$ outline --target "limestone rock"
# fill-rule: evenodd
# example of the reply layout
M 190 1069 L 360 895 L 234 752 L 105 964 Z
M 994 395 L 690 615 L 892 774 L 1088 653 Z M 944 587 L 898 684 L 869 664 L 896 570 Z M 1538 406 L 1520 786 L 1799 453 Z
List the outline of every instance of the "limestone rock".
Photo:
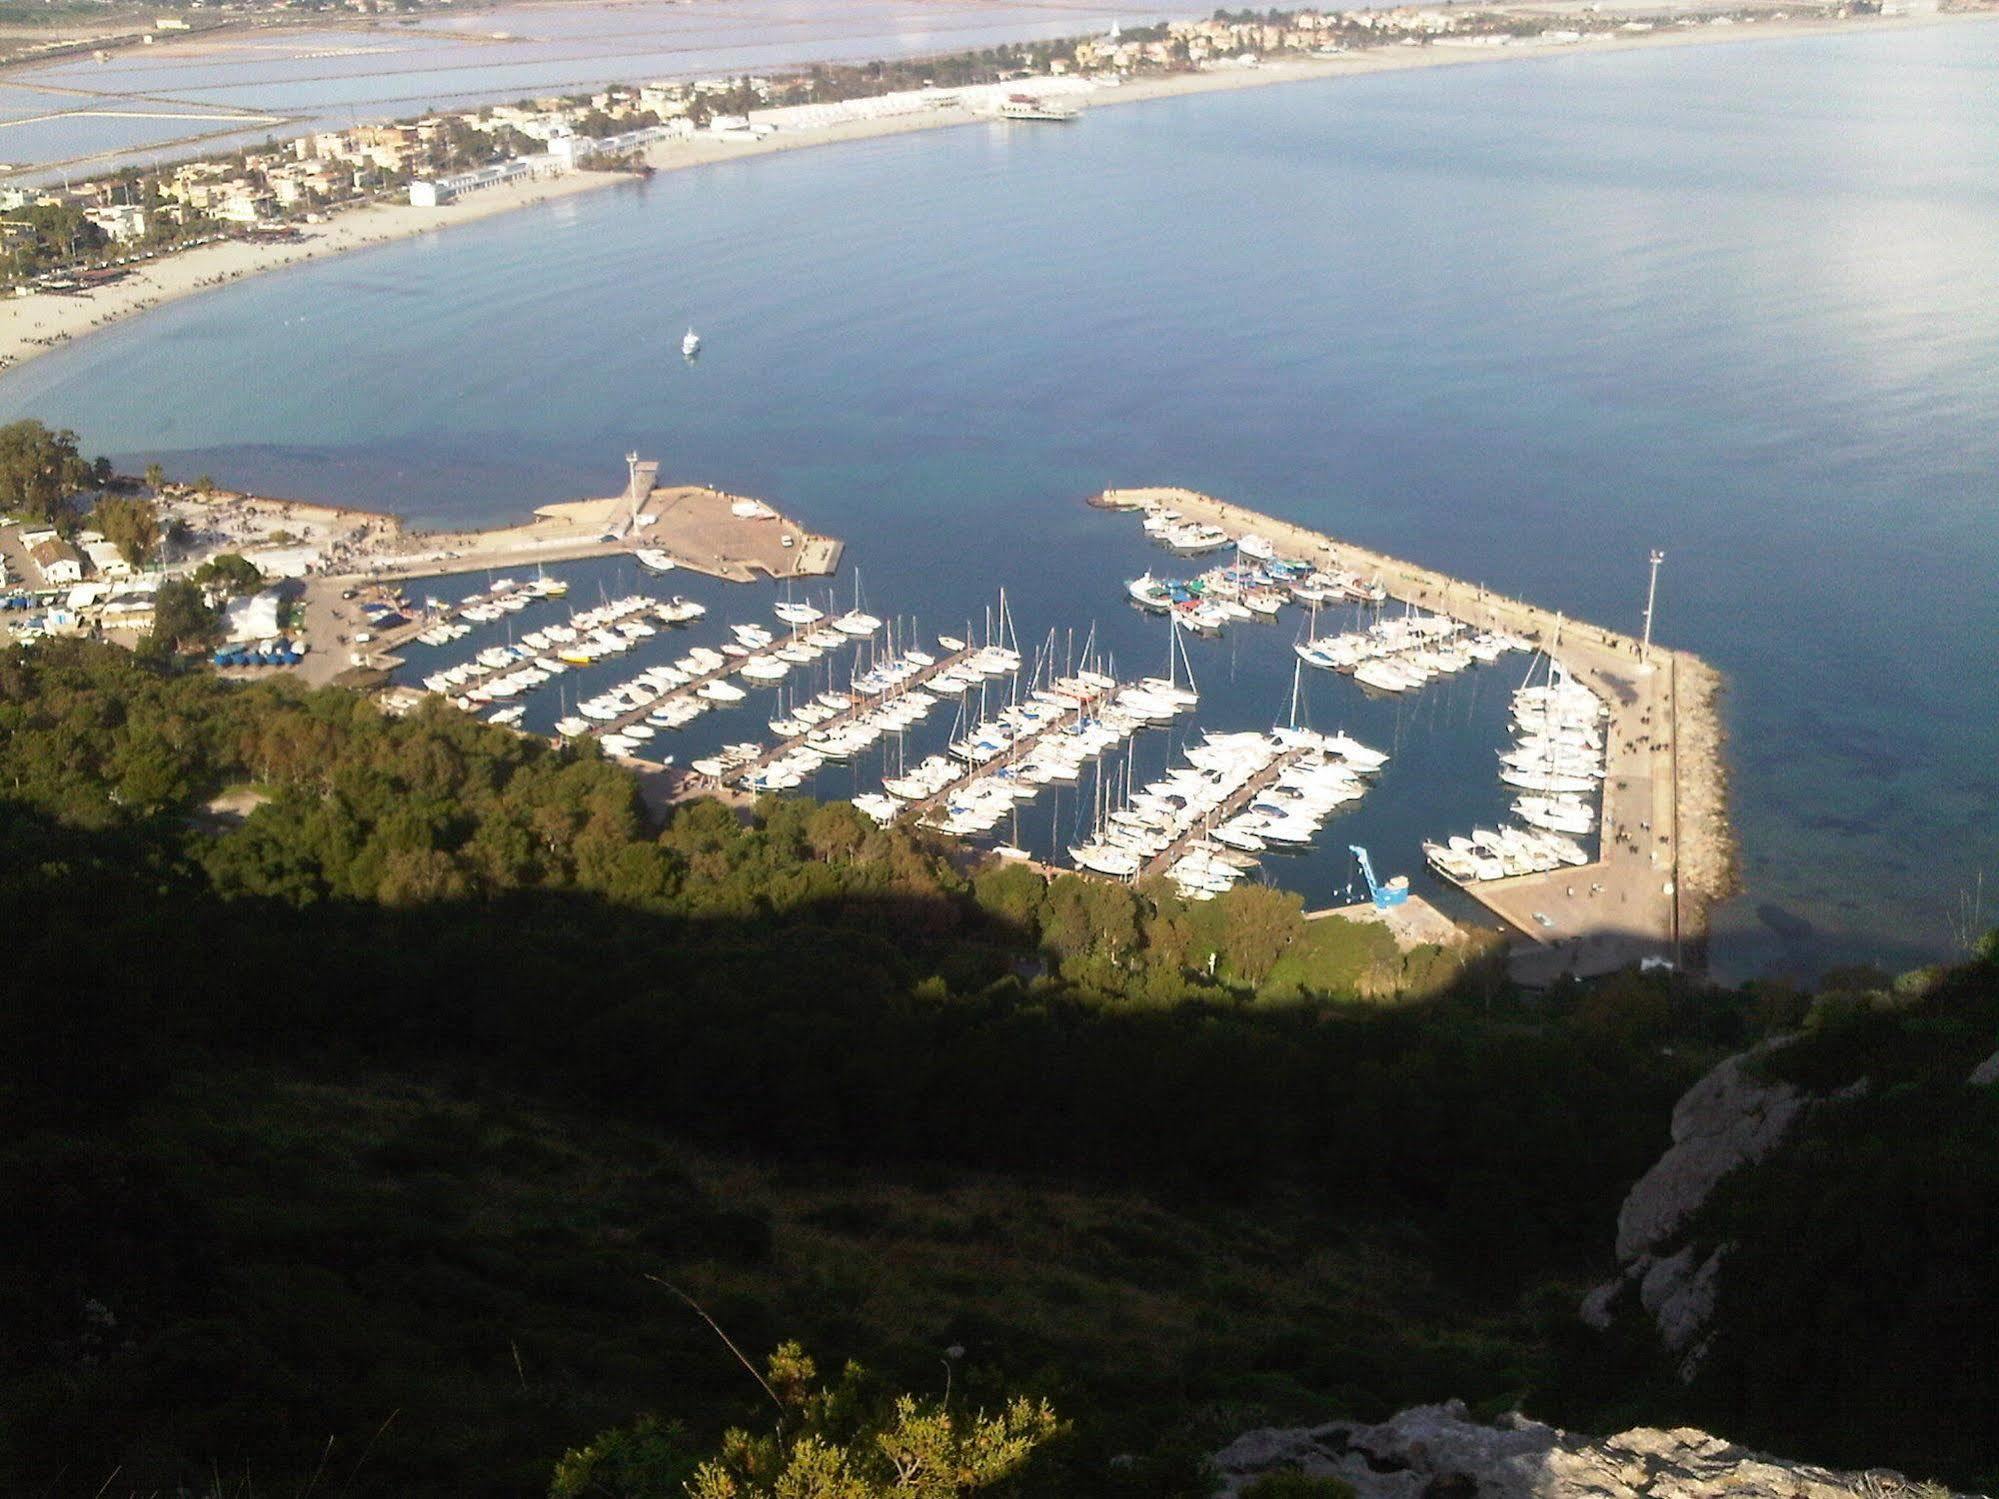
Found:
M 1345 1480 L 1362 1499 L 1678 1499 L 1894 1499 L 1914 1489 L 1901 1475 L 1883 1472 L 1843 1473 L 1753 1453 L 1698 1429 L 1636 1429 L 1601 1439 L 1566 1432 L 1515 1414 L 1491 1426 L 1472 1421 L 1461 1402 L 1408 1409 L 1378 1425 L 1335 1423 L 1310 1429 L 1267 1429 L 1246 1434 L 1214 1457 L 1222 1496 L 1238 1496 L 1263 1474 L 1288 1468 Z
M 1622 1265 L 1671 1244 L 1724 1177 L 1739 1166 L 1761 1159 L 1782 1141 L 1809 1105 L 1808 1095 L 1788 1083 L 1767 1083 L 1749 1074 L 1752 1063 L 1772 1049 L 1766 1044 L 1725 1060 L 1685 1094 L 1676 1105 L 1671 1125 L 1672 1145 L 1632 1189 L 1619 1213 L 1615 1254 Z
M 1681 1352 L 1695 1341 L 1715 1308 L 1719 1268 L 1726 1252 L 1726 1245 L 1704 1255 L 1690 1244 L 1672 1256 L 1652 1262 L 1640 1283 L 1640 1302 L 1657 1326 L 1661 1340 L 1670 1351 Z

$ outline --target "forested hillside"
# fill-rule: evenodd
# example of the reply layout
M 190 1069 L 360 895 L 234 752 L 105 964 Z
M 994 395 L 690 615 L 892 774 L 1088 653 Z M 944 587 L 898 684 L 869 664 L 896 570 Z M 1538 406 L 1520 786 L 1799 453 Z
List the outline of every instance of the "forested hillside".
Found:
M 1201 1493 L 1197 1454 L 1245 1425 L 1457 1395 L 1499 1403 L 1562 1384 L 1555 1327 L 1597 1261 L 1621 1192 L 1660 1149 L 1672 1100 L 1712 1059 L 1794 1016 L 1781 1003 L 1637 977 L 1535 999 L 1433 956 L 1408 969 L 1353 929 L 1300 922 L 1296 899 L 1252 889 L 1194 910 L 1160 894 L 964 865 L 958 850 L 831 805 L 770 801 L 751 820 L 704 802 L 652 823 L 624 771 L 435 710 L 395 721 L 349 693 L 230 687 L 98 647 L 54 642 L 0 658 L 0 900 L 10 990 L 0 1014 L 0 1197 L 15 1209 L 0 1264 L 0 1489 L 84 1493 L 250 1482 L 229 1492 L 297 1492 L 322 1469 L 352 1493 L 540 1493 L 560 1453 L 647 1412 L 684 1423 L 697 1446 L 755 1409 L 756 1388 L 710 1332 L 648 1276 L 683 1285 L 747 1348 L 799 1336 L 830 1365 L 858 1356 L 900 1388 L 1048 1395 L 1070 1427 L 1021 1479 L 1029 1493 Z M 1391 981 L 1422 997 L 1385 1004 Z

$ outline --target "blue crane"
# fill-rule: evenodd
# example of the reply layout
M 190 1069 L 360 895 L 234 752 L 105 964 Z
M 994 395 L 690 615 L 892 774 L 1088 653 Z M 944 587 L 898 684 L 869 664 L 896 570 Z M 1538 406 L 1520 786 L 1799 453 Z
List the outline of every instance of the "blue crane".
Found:
M 1409 895 L 1409 883 L 1406 876 L 1395 876 L 1385 884 L 1378 881 L 1368 852 L 1362 845 L 1350 845 L 1350 851 L 1354 856 L 1365 879 L 1375 906 L 1380 909 L 1405 903 Z

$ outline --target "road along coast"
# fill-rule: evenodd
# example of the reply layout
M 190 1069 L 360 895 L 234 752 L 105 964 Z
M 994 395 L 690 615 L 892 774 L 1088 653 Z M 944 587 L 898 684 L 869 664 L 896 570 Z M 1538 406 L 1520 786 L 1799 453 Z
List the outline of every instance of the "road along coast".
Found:
M 1708 908 L 1732 891 L 1736 848 L 1726 812 L 1727 785 L 1718 712 L 1721 677 L 1700 657 L 1654 644 L 1648 654 L 1636 639 L 1223 500 L 1176 487 L 1107 490 L 1090 503 L 1109 509 L 1169 508 L 1186 520 L 1216 526 L 1234 539 L 1253 533 L 1271 543 L 1279 554 L 1379 582 L 1391 599 L 1483 629 L 1503 631 L 1535 644 L 1596 693 L 1609 708 L 1600 845 L 1597 859 L 1585 867 L 1465 884 L 1464 891 L 1529 941 L 1516 945 L 1515 972 L 1542 983 L 1563 973 L 1594 974 L 1655 957 L 1693 968 L 1704 965 Z
M 534 181 L 490 187 L 434 209 L 390 201 L 338 211 L 320 225 L 307 225 L 297 240 L 228 240 L 144 262 L 123 279 L 86 292 L 36 294 L 0 299 L 0 371 L 164 304 L 269 272 L 603 190 L 637 191 L 638 180 L 626 173 L 582 170 Z M 1696 26 L 1608 36 L 1570 45 L 1492 47 L 1459 45 L 1383 46 L 1322 58 L 1281 59 L 1249 66 L 1136 78 L 1089 94 L 1090 110 L 1193 94 L 1449 66 L 1579 57 L 1655 48 L 1749 42 L 1858 31 L 1884 31 L 1978 19 L 1976 14 L 1956 13 L 1940 16 L 1746 20 L 1726 27 Z M 917 115 L 843 121 L 811 130 L 783 131 L 753 140 L 697 137 L 660 143 L 645 151 L 646 164 L 658 173 L 763 155 L 917 131 L 976 124 L 1009 130 L 1039 126 L 994 123 L 988 115 L 953 105 Z

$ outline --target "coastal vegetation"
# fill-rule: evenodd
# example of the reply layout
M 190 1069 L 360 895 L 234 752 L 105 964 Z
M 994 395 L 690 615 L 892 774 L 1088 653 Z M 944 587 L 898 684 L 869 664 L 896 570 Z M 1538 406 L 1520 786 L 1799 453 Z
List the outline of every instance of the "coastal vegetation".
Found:
M 77 433 L 64 429 L 52 429 L 35 419 L 21 419 L 0 427 L 0 509 L 43 524 L 66 528 L 73 526 L 75 517 L 69 506 L 70 497 L 85 486 L 104 465 L 88 463 L 79 453 Z
M 298 1489 L 326 1470 L 350 1493 L 677 1493 L 712 1458 L 705 1494 L 757 1494 L 779 1482 L 804 1436 L 856 1494 L 881 1483 L 879 1438 L 1037 1450 L 1004 1478 L 1018 1494 L 1204 1494 L 1200 1455 L 1243 1427 L 1455 1396 L 1561 1415 L 1713 1397 L 1659 1384 L 1655 1363 L 1576 1343 L 1574 1297 L 1599 1264 L 1620 1196 L 1663 1146 L 1672 1099 L 1719 1055 L 1800 1019 L 1799 1001 L 1638 975 L 1526 997 L 1473 955 L 1399 983 L 1369 939 L 1261 889 L 1190 909 L 1157 892 L 964 865 L 961 850 L 830 805 L 769 799 L 747 817 L 710 801 L 650 817 L 630 776 L 589 750 L 553 749 L 434 707 L 397 720 L 347 691 L 245 686 L 85 641 L 50 641 L 0 657 L 0 889 L 11 990 L 0 1012 L 0 1190 L 15 1221 L 0 1253 L 0 1486 L 60 1491 L 220 1482 Z M 1923 1305 L 1937 1309 L 1985 1242 L 1962 1217 L 1991 1205 L 1957 1151 L 1864 1224 L 1958 1236 Z M 835 1380 L 818 1416 L 771 1431 L 768 1401 L 703 1318 L 749 1349 L 798 1341 L 879 1371 Z M 1775 1382 L 1744 1366 L 1819 1335 L 1763 1320 L 1740 1354 L 1716 1354 L 1758 1436 L 1804 1431 Z M 1990 1029 L 1990 962 L 1889 1017 L 1924 1038 L 1953 1003 L 1952 1058 Z M 1799 1307 L 1808 1281 L 1778 1264 L 1784 1222 L 1753 1192 L 1729 1208 L 1770 1251 L 1764 1279 Z M 1875 1055 L 1884 1021 L 1871 1003 L 1785 1058 Z M 1898 1268 L 1828 1222 L 1855 1300 Z M 1804 1206 L 1815 1156 L 1776 1169 L 1770 1201 Z M 1920 1149 L 1933 1111 L 1896 1102 L 1902 1148 Z M 1991 1457 L 1974 1434 L 1948 1449 L 1957 1474 Z M 1948 1076 L 1905 1041 L 1909 1081 Z M 1887 1174 L 1861 1131 L 1844 1148 Z M 1938 1368 L 1896 1374 L 1916 1399 Z
M 1832 1462 L 1892 1461 L 1953 1476 L 1964 1487 L 1999 1490 L 1999 1462 L 1988 1415 L 1999 1401 L 1999 1373 L 1989 1352 L 1999 1345 L 1999 1299 L 1992 1294 L 1992 1269 L 1999 1264 L 1999 931 L 1987 934 L 1968 965 L 1901 976 L 1854 971 L 1832 977 L 1810 1004 L 1798 1039 L 1763 1056 L 1761 1071 L 1823 1100 L 1804 1127 L 1768 1159 L 1724 1183 L 1695 1229 L 1703 1241 L 1726 1245 L 1714 1335 L 1691 1388 L 1690 1409 L 1746 1440 L 1799 1443 Z

